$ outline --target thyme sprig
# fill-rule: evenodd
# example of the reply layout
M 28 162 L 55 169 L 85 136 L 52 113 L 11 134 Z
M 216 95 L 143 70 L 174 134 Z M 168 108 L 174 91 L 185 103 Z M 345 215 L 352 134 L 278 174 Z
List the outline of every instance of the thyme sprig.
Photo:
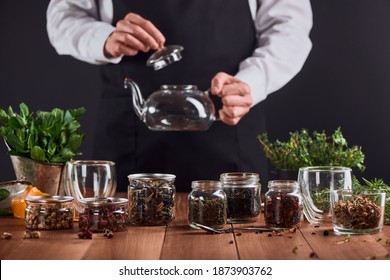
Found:
M 364 160 L 365 156 L 360 146 L 356 146 L 348 147 L 348 144 L 342 133 L 340 126 L 332 135 L 328 136 L 324 131 L 320 132 L 314 131 L 311 135 L 307 129 L 302 129 L 299 131 L 290 132 L 290 138 L 286 141 L 277 140 L 271 143 L 266 132 L 257 137 L 262 146 L 266 156 L 275 168 L 284 169 L 297 170 L 301 167 L 308 166 L 334 166 L 357 167 L 360 172 L 365 170 Z

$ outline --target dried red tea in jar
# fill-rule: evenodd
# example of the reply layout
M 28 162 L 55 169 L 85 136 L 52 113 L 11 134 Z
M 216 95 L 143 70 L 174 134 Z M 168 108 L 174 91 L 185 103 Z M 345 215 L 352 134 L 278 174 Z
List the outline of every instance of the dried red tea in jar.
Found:
M 266 225 L 271 226 L 283 227 L 287 228 L 291 228 L 299 224 L 303 218 L 302 205 L 302 197 L 300 191 L 298 182 L 293 180 L 275 180 L 268 183 L 269 191 L 265 194 L 264 213 L 264 217 Z

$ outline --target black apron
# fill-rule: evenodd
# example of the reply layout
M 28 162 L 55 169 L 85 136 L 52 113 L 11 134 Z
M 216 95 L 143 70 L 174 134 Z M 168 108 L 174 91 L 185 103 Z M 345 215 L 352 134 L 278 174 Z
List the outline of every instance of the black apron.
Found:
M 128 183 L 127 175 L 134 173 L 170 173 L 176 175 L 175 185 L 178 191 L 190 191 L 192 180 L 218 180 L 221 173 L 239 171 L 260 173 L 263 189 L 267 182 L 267 164 L 256 136 L 265 131 L 264 109 L 261 103 L 253 107 L 247 115 L 235 126 L 229 126 L 218 121 L 214 122 L 208 131 L 200 132 L 158 132 L 149 130 L 137 117 L 133 109 L 130 91 L 122 89 L 124 77 L 129 76 L 138 84 L 145 99 L 163 84 L 193 84 L 203 91 L 210 88 L 211 79 L 219 72 L 225 72 L 233 76 L 237 73 L 239 63 L 252 54 L 256 44 L 254 25 L 247 0 L 113 0 L 114 10 L 114 24 L 130 12 L 134 12 L 151 21 L 165 36 L 167 45 L 179 44 L 184 47 L 182 60 L 174 63 L 158 71 L 146 66 L 146 62 L 151 53 L 144 54 L 140 52 L 137 56 L 124 58 L 119 65 L 110 64 L 102 66 L 103 92 L 99 113 L 97 134 L 94 140 L 94 159 L 108 159 L 117 163 L 118 191 L 126 191 Z M 222 106 L 219 97 L 212 97 L 217 110 Z

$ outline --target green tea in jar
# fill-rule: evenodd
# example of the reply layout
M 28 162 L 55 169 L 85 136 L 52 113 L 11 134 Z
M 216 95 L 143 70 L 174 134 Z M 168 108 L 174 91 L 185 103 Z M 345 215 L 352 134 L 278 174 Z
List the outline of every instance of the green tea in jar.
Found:
M 188 196 L 188 206 L 189 204 L 188 221 L 190 226 L 198 230 L 198 227 L 193 223 L 201 224 L 215 228 L 222 228 L 226 224 L 227 214 L 227 206 L 226 195 L 222 188 L 222 184 L 218 181 L 206 180 L 192 181 L 192 190 Z

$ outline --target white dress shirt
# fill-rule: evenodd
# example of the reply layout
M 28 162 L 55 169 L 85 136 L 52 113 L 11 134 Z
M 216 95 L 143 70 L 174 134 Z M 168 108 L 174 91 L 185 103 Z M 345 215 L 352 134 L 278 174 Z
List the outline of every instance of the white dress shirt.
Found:
M 240 63 L 238 72 L 235 76 L 250 86 L 255 105 L 265 99 L 267 95 L 281 88 L 293 78 L 301 69 L 311 49 L 311 42 L 309 35 L 312 25 L 312 12 L 309 0 L 248 0 L 257 34 L 258 46 L 249 57 Z M 86 62 L 96 64 L 119 63 L 122 58 L 109 59 L 104 56 L 103 47 L 108 36 L 116 29 L 112 24 L 113 14 L 113 5 L 111 0 L 100 0 L 100 16 L 102 21 L 97 21 L 97 9 L 94 0 L 51 0 L 47 10 L 47 29 L 50 41 L 58 53 L 62 55 L 69 55 Z

